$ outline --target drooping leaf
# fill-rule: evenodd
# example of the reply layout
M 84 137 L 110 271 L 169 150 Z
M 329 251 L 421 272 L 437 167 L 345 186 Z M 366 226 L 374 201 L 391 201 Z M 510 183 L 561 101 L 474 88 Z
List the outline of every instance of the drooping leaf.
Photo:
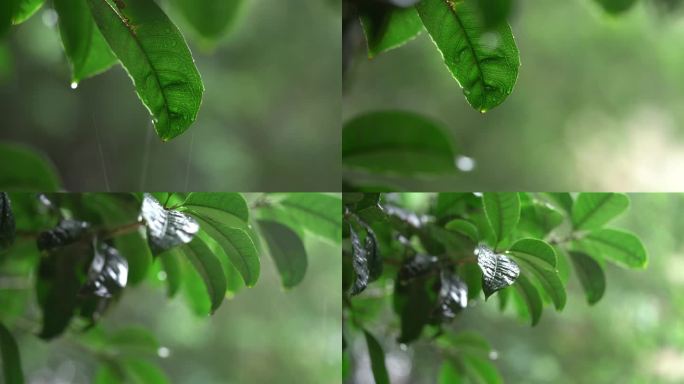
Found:
M 646 267 L 648 259 L 646 251 L 640 240 L 634 235 L 628 232 L 612 229 L 600 229 L 591 232 L 580 240 L 579 242 L 591 256 L 607 260 L 622 266 L 630 268 L 642 268 Z
M 394 310 L 399 316 L 401 323 L 401 332 L 397 342 L 404 343 L 409 343 L 420 337 L 423 329 L 429 322 L 431 318 L 437 302 L 437 293 L 432 291 L 436 281 L 434 274 L 412 278 L 409 280 L 403 280 L 398 278 L 395 284 L 394 303 Z
M 321 193 L 289 193 L 281 200 L 259 210 L 259 219 L 268 219 L 278 221 L 296 231 L 302 230 L 321 237 L 337 244 L 341 243 L 342 235 L 342 219 L 340 213 L 342 209 L 342 201 L 340 197 Z
M 120 254 L 116 248 L 110 246 L 105 243 L 100 243 L 95 248 L 95 253 L 87 274 L 87 283 L 80 289 L 81 294 L 92 295 L 104 298 L 109 298 L 117 294 L 126 286 L 128 279 L 128 261 Z
M 67 220 L 61 220 L 55 228 L 39 233 L 36 240 L 38 249 L 43 251 L 61 247 L 83 240 L 85 236 L 89 234 L 91 226 L 86 222 L 75 220 L 65 219 Z
M 566 302 L 566 294 L 565 289 L 556 268 L 557 262 L 557 257 L 553 247 L 543 241 L 535 239 L 521 239 L 512 245 L 509 250 L 510 256 L 514 258 L 524 272 L 522 273 L 533 277 L 541 286 L 554 303 L 556 309 L 561 310 L 564 306 Z
M 20 24 L 27 20 L 37 12 L 42 6 L 45 0 L 17 0 L 17 5 L 15 6 L 14 13 L 12 19 L 13 24 Z
M 468 289 L 468 299 L 473 300 L 479 297 L 479 296 L 482 291 L 482 273 L 478 265 L 471 263 L 465 263 L 459 267 L 458 272 L 461 277 L 466 284 Z
M 245 0 L 226 0 L 222 1 L 210 0 L 173 0 L 172 3 L 180 12 L 196 32 L 204 39 L 213 42 L 219 39 L 231 29 L 239 15 L 245 3 Z
M 543 304 L 538 291 L 525 275 L 520 275 L 514 286 L 516 287 L 517 291 L 521 296 L 527 306 L 531 321 L 531 325 L 534 326 L 539 322 L 542 312 Z
M 455 316 L 468 306 L 468 286 L 455 274 L 443 270 L 440 274 L 440 289 L 438 295 L 437 309 L 436 314 L 439 319 L 444 320 L 452 320 Z
M 368 112 L 345 123 L 342 134 L 342 160 L 345 167 L 373 172 L 398 173 L 403 175 L 452 173 L 456 171 L 455 161 L 456 153 L 452 140 L 441 125 L 423 116 L 411 112 L 393 111 Z
M 630 9 L 638 0 L 595 0 L 605 11 L 611 14 L 616 15 L 623 13 Z
M 376 279 L 380 276 L 382 269 L 382 263 L 377 248 L 377 240 L 372 230 L 367 226 L 362 226 L 363 233 L 360 234 L 358 229 L 354 229 L 354 225 L 350 225 L 350 234 L 352 246 L 352 258 L 355 275 L 355 279 L 350 291 L 350 295 L 356 295 L 362 292 L 370 282 Z
M 555 269 L 557 264 L 557 257 L 553 248 L 547 243 L 541 240 L 530 238 L 517 240 L 508 250 L 513 256 L 530 262 L 536 264 L 538 263 L 547 268 L 551 269 Z
M 483 357 L 470 355 L 462 356 L 462 359 L 467 376 L 475 383 L 490 384 L 499 384 L 503 383 L 503 380 L 495 365 L 487 357 Z
M 116 384 L 120 383 L 125 380 L 121 372 L 118 372 L 111 364 L 107 363 L 103 363 L 96 369 L 94 380 L 94 384 Z
M 502 103 L 512 91 L 517 79 L 520 62 L 518 50 L 510 28 L 506 22 L 488 29 L 476 6 L 473 1 L 422 0 L 416 7 L 425 27 L 444 58 L 445 64 L 463 89 L 466 98 L 472 107 L 481 112 L 485 112 Z
M 580 193 L 574 204 L 572 212 L 572 220 L 574 228 L 581 230 L 589 230 L 599 228 L 627 209 L 629 204 L 629 199 L 626 194 L 618 193 Z
M 9 196 L 6 192 L 0 192 L 0 253 L 10 247 L 14 242 L 16 234 L 16 225 L 11 202 Z
M 30 149 L 18 145 L 4 144 L 0 144 L 0 190 L 8 191 L 37 192 L 48 192 L 57 191 L 60 187 L 60 182 L 56 174 L 54 166 L 45 158 Z
M 445 225 L 445 229 L 450 231 L 454 231 L 464 235 L 474 242 L 479 242 L 479 233 L 477 227 L 470 222 L 466 220 L 460 219 L 456 219 L 449 222 Z
M 371 368 L 373 375 L 376 384 L 390 384 L 389 377 L 385 363 L 385 354 L 380 344 L 370 332 L 364 330 L 364 333 L 371 362 Z
M 307 268 L 307 257 L 306 250 L 302 241 L 298 234 L 290 229 L 286 226 L 274 221 L 263 221 L 259 220 L 258 223 L 262 235 L 268 246 L 269 252 L 275 263 L 281 277 L 283 286 L 286 288 L 294 287 L 302 281 L 305 275 Z
M 217 258 L 200 238 L 195 238 L 189 243 L 182 246 L 181 249 L 186 258 L 191 262 L 195 269 L 202 278 L 211 302 L 211 313 L 215 312 L 221 304 L 225 296 L 227 283 L 221 264 Z
M 583 288 L 586 296 L 587 302 L 591 305 L 599 301 L 602 297 L 606 288 L 606 283 L 605 274 L 600 264 L 594 259 L 582 252 L 571 252 L 569 254 L 579 281 Z
M 165 384 L 169 383 L 169 380 L 164 372 L 156 365 L 146 360 L 129 358 L 123 360 L 122 365 L 123 369 L 126 373 L 126 375 L 132 384 Z
M 486 216 L 492 230 L 496 238 L 497 243 L 501 242 L 508 234 L 512 232 L 515 228 L 520 218 L 520 201 L 518 193 L 512 193 L 504 192 L 502 193 L 484 193 L 482 198 Z
M 131 77 L 139 97 L 150 112 L 157 133 L 162 140 L 167 141 L 183 133 L 195 120 L 201 103 L 204 87 L 188 46 L 177 28 L 153 0 L 88 0 L 93 17 L 99 29 L 113 52 Z
M 183 256 L 181 252 L 178 248 L 174 248 L 162 253 L 159 257 L 161 263 L 164 271 L 166 273 L 167 289 L 167 296 L 170 298 L 175 296 L 181 286 L 183 279 L 181 263 L 181 257 Z
M 249 213 L 246 201 L 242 194 L 238 193 L 215 193 L 195 192 L 189 194 L 179 209 L 183 211 L 189 211 L 201 216 L 214 222 L 219 222 L 230 227 L 246 229 L 249 218 Z
M 198 231 L 200 227 L 196 220 L 189 216 L 178 211 L 165 209 L 151 194 L 145 194 L 143 200 L 141 211 L 141 215 L 145 221 L 147 229 L 147 239 L 153 254 L 157 255 L 173 247 L 191 242 Z
M 440 368 L 437 380 L 438 384 L 462 384 L 464 379 L 460 372 L 454 365 L 454 364 L 448 361 L 443 361 Z
M 0 322 L 0 360 L 3 372 L 4 382 L 7 384 L 24 384 L 24 378 L 18 346 L 13 336 L 7 328 Z
M 491 249 L 484 245 L 479 245 L 474 252 L 477 257 L 477 262 L 482 272 L 483 290 L 486 298 L 497 291 L 513 284 L 519 276 L 521 270 L 516 263 L 505 255 L 497 254 Z
M 72 70 L 72 87 L 76 85 L 83 79 L 99 74 L 114 65 L 117 61 L 96 25 L 87 4 L 81 0 L 54 0 L 54 7 L 57 12 L 61 38 L 65 52 L 71 64 Z
M 366 38 L 368 49 L 368 57 L 371 58 L 383 52 L 399 47 L 419 35 L 423 28 L 422 23 L 414 7 L 404 8 L 378 2 L 361 2 L 359 11 L 361 23 Z

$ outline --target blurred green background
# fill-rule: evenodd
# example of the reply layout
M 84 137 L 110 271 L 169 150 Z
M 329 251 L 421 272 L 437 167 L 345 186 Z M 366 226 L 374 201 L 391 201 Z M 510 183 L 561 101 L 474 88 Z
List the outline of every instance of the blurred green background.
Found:
M 159 280 L 126 290 L 122 300 L 105 315 L 101 323 L 105 331 L 112 331 L 132 326 L 142 326 L 155 335 L 164 348 L 156 362 L 162 367 L 172 383 L 313 383 L 341 383 L 341 308 L 339 302 L 341 282 L 340 248 L 317 240 L 307 239 L 309 267 L 302 283 L 291 290 L 284 291 L 272 260 L 262 258 L 262 275 L 254 288 L 244 288 L 228 301 L 211 317 L 199 318 L 190 309 L 182 294 L 167 300 L 165 283 Z M 91 383 L 97 363 L 92 353 L 84 351 L 72 332 L 54 341 L 45 343 L 31 333 L 16 333 L 27 381 L 31 383 Z M 166 351 L 169 357 L 162 358 Z
M 474 158 L 476 165 L 473 171 L 442 179 L 418 179 L 398 184 L 409 190 L 608 190 L 612 191 L 679 190 L 684 188 L 681 172 L 684 167 L 684 55 L 684 15 L 680 7 L 667 8 L 655 4 L 681 3 L 677 0 L 638 0 L 633 8 L 623 15 L 610 16 L 600 8 L 595 0 L 549 1 L 515 0 L 512 28 L 520 50 L 522 64 L 516 87 L 505 103 L 483 115 L 471 108 L 426 33 L 402 47 L 368 61 L 361 51 L 345 82 L 343 115 L 346 120 L 366 111 L 382 109 L 404 109 L 424 114 L 447 126 L 461 154 Z
M 649 264 L 646 270 L 627 270 L 607 265 L 607 289 L 603 298 L 592 307 L 587 304 L 576 274 L 570 274 L 567 305 L 561 313 L 545 307 L 540 323 L 534 328 L 518 319 L 511 307 L 502 315 L 498 309 L 498 300 L 478 301 L 456 319 L 451 328 L 457 330 L 471 330 L 482 334 L 496 350 L 495 362 L 506 383 L 582 383 L 684 383 L 684 329 L 681 325 L 684 317 L 684 298 L 681 294 L 684 284 L 684 194 L 631 194 L 631 210 L 609 226 L 630 230 L 641 238 L 649 253 Z M 397 328 L 388 329 L 386 320 L 380 320 L 370 328 L 381 339 L 387 355 L 387 362 L 394 384 L 434 383 L 441 359 L 424 339 L 405 351 L 396 343 Z M 356 337 L 353 349 L 360 363 L 354 375 L 356 384 L 372 383 L 365 343 L 362 337 Z
M 63 54 L 55 15 L 48 3 L 31 20 L 12 29 L 9 39 L 0 45 L 0 140 L 23 143 L 42 151 L 56 163 L 66 189 L 76 191 L 189 190 L 291 191 L 338 190 L 340 177 L 340 153 L 341 19 L 339 2 L 314 0 L 248 0 L 233 30 L 212 51 L 198 43 L 193 32 L 178 14 L 168 13 L 189 41 L 206 89 L 197 122 L 183 135 L 169 143 L 162 143 L 154 133 L 148 113 L 136 96 L 132 83 L 120 66 L 104 74 L 82 82 L 76 91 L 70 89 L 70 69 Z

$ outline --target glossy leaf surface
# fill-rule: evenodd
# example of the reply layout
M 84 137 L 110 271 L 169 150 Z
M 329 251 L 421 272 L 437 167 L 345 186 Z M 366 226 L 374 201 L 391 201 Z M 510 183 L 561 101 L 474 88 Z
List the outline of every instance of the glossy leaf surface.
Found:
M 191 242 L 195 235 L 199 230 L 199 225 L 195 219 L 183 213 L 173 210 L 166 210 L 151 194 L 145 194 L 143 200 L 141 211 L 141 215 L 146 222 L 148 242 L 153 254 L 157 255 L 173 247 Z
M 488 298 L 493 293 L 514 283 L 520 274 L 520 269 L 516 263 L 505 255 L 497 254 L 491 249 L 483 245 L 479 245 L 476 249 L 475 253 L 477 257 L 477 262 L 483 274 L 483 291 Z

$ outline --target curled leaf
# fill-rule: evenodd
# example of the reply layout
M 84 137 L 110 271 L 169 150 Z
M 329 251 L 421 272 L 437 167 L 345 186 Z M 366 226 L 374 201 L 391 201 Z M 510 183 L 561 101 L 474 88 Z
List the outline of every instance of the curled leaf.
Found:
M 199 230 L 199 225 L 195 219 L 181 212 L 165 209 L 151 194 L 145 194 L 141 210 L 141 214 L 146 223 L 148 242 L 154 255 L 157 255 L 169 249 L 182 244 L 188 244 Z
M 86 222 L 67 219 L 65 220 L 61 220 L 55 228 L 40 233 L 37 238 L 37 246 L 39 250 L 43 251 L 65 246 L 76 242 L 82 239 L 87 234 L 90 229 L 90 224 Z
M 486 298 L 497 291 L 513 284 L 520 274 L 520 268 L 515 262 L 506 256 L 500 254 L 496 254 L 493 250 L 486 246 L 481 244 L 474 250 L 477 257 L 477 262 L 483 274 L 483 289 Z

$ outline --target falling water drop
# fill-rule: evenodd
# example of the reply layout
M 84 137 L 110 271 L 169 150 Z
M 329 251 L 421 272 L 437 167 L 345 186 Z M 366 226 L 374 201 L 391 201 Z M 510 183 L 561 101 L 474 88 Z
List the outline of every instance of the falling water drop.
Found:
M 167 278 L 167 273 L 164 271 L 159 271 L 157 275 L 157 278 L 161 281 L 165 281 Z
M 498 358 L 498 352 L 495 350 L 491 350 L 488 355 L 489 359 L 492 360 L 497 360 Z
M 78 85 L 78 83 L 77 82 L 73 82 L 70 84 L 70 88 L 73 90 L 77 89 Z
M 157 352 L 159 357 L 164 358 L 168 358 L 170 355 L 170 350 L 166 347 L 160 347 Z
M 464 172 L 469 172 L 473 171 L 476 165 L 476 163 L 474 159 L 470 157 L 464 156 L 458 156 L 455 160 L 456 167 L 461 171 Z

